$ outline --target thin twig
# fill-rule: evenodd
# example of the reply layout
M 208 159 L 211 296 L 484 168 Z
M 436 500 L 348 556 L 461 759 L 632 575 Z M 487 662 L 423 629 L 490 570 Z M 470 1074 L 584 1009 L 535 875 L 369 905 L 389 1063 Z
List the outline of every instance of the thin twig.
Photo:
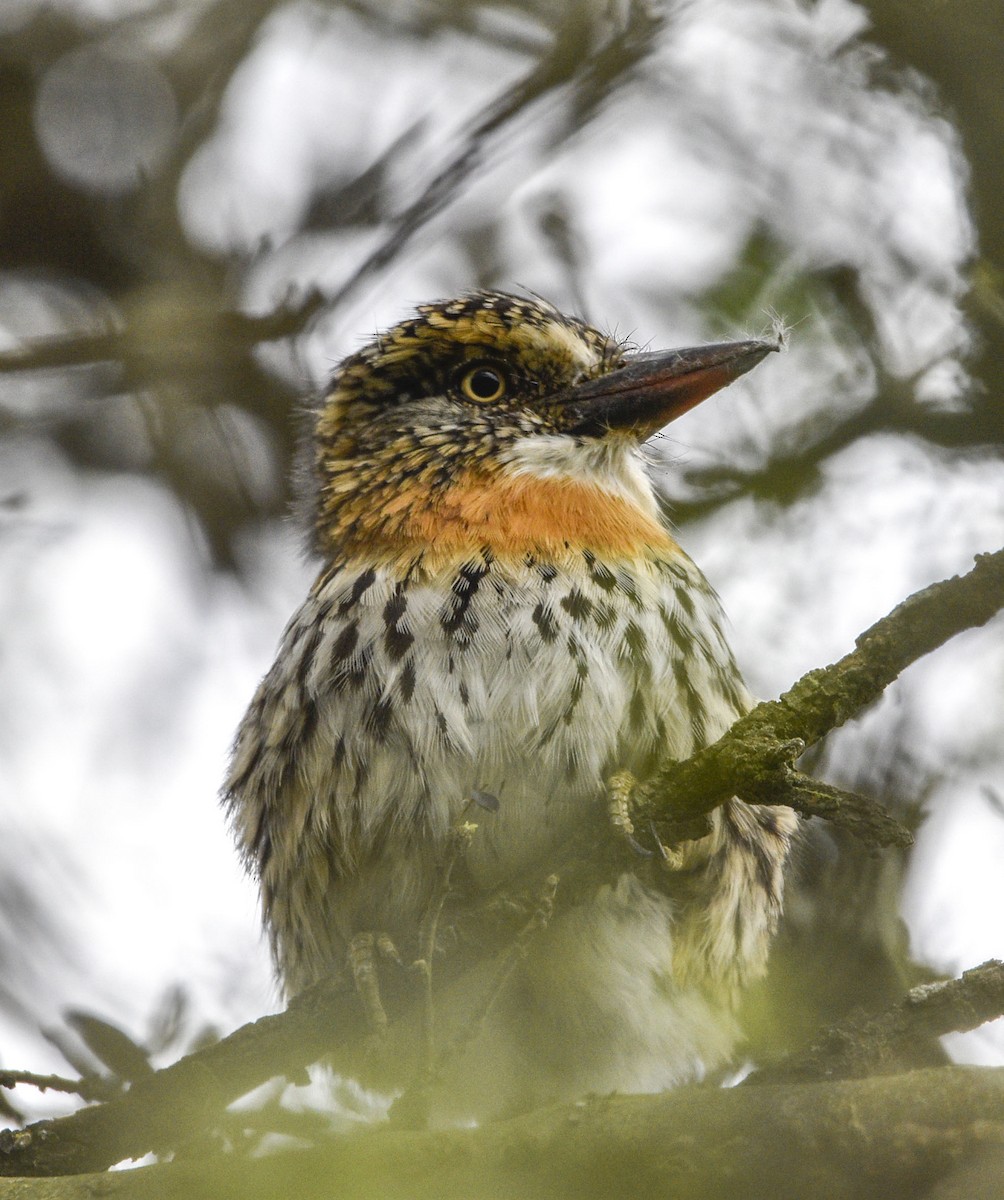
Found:
M 421 922 L 419 933 L 419 958 L 411 965 L 422 977 L 422 1055 L 415 1080 L 392 1105 L 389 1116 L 394 1127 L 418 1129 L 427 1127 L 436 1065 L 435 1035 L 435 1001 L 433 985 L 433 965 L 436 948 L 439 921 L 450 890 L 453 870 L 458 859 L 469 846 L 478 826 L 465 819 L 476 800 L 468 801 L 455 824 L 451 828 L 439 870 L 435 889 Z
M 435 1060 L 435 1011 L 433 991 L 433 963 L 436 947 L 439 922 L 445 902 L 449 894 L 453 869 L 458 859 L 469 846 L 478 826 L 464 819 L 473 802 L 469 802 L 457 823 L 451 828 L 435 891 L 421 923 L 419 937 L 420 957 L 413 966 L 421 973 L 423 980 L 423 1074 L 431 1076 Z
M 782 802 L 807 817 L 821 817 L 875 846 L 883 847 L 890 846 L 907 847 L 913 844 L 914 838 L 910 830 L 869 797 L 815 779 L 790 769 L 778 789 L 765 793 L 765 799 L 772 803 Z
M 439 1075 L 450 1061 L 477 1037 L 502 994 L 517 964 L 525 957 L 531 940 L 535 934 L 547 926 L 553 913 L 559 878 L 556 874 L 551 874 L 544 881 L 531 916 L 502 954 L 482 999 L 465 1028 L 449 1046 L 445 1048 L 436 1065 L 435 1074 Z
M 76 1079 L 54 1075 L 41 1075 L 26 1071 L 0 1069 L 0 1088 L 11 1088 L 22 1085 L 27 1085 L 43 1091 L 50 1090 L 79 1095 L 85 1101 L 105 1101 L 122 1094 L 122 1088 L 118 1083 L 97 1075 L 81 1077 Z

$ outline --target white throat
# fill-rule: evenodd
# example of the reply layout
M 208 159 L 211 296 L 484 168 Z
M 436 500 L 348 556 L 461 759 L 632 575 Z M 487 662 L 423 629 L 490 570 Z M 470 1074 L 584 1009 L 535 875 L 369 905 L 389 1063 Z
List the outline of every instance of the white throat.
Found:
M 505 456 L 506 472 L 511 475 L 553 479 L 566 478 L 582 483 L 591 483 L 616 496 L 629 500 L 651 515 L 658 517 L 658 507 L 651 483 L 644 469 L 637 444 L 625 438 L 612 436 L 602 439 L 579 440 L 567 435 L 543 434 L 518 439 Z

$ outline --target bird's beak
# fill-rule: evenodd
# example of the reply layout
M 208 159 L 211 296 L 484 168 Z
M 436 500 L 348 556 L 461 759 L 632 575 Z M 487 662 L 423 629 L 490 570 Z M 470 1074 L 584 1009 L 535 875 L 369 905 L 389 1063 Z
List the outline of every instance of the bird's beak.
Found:
M 769 353 L 780 349 L 780 339 L 729 342 L 676 350 L 635 354 L 624 366 L 574 387 L 562 403 L 564 422 L 571 432 L 587 436 L 599 436 L 618 430 L 644 439 L 754 367 Z

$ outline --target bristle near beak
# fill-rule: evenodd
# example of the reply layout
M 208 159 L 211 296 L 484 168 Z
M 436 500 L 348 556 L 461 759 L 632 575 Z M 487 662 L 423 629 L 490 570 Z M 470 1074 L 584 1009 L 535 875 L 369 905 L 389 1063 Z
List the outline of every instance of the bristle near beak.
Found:
M 768 354 L 781 348 L 781 339 L 728 342 L 675 350 L 643 353 L 633 356 L 625 366 L 575 387 L 563 401 L 564 414 L 572 432 L 588 436 L 599 436 L 618 429 L 645 438 L 753 368 Z

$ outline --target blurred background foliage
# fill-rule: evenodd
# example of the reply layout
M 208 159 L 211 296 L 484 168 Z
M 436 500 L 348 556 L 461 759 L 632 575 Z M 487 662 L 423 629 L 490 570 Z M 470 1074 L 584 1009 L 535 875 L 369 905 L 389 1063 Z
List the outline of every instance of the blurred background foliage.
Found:
M 1003 109 L 1004 11 L 997 0 L 529 0 L 513 4 L 451 0 L 7 0 L 0 15 L 0 705 L 0 1055 L 4 1064 L 44 1069 L 51 1048 L 36 1033 L 68 1008 L 91 1007 L 166 1051 L 274 1005 L 248 884 L 239 877 L 213 800 L 232 728 L 310 574 L 287 514 L 299 409 L 341 355 L 419 301 L 485 286 L 531 289 L 629 338 L 661 346 L 760 331 L 779 313 L 792 327 L 791 350 L 651 444 L 651 462 L 685 543 L 722 593 L 753 690 L 773 696 L 803 671 L 845 652 L 856 634 L 914 588 L 960 569 L 1004 536 L 1004 320 Z M 906 810 L 921 830 L 914 854 L 876 859 L 820 830 L 808 837 L 772 982 L 750 1007 L 757 1049 L 791 1044 L 855 1003 L 882 1004 L 919 971 L 957 969 L 1004 950 L 1000 942 L 1004 660 L 998 623 L 933 655 L 860 722 L 830 739 L 815 769 Z M 1004 1038 L 992 1032 L 952 1046 L 960 1055 L 1001 1062 Z

